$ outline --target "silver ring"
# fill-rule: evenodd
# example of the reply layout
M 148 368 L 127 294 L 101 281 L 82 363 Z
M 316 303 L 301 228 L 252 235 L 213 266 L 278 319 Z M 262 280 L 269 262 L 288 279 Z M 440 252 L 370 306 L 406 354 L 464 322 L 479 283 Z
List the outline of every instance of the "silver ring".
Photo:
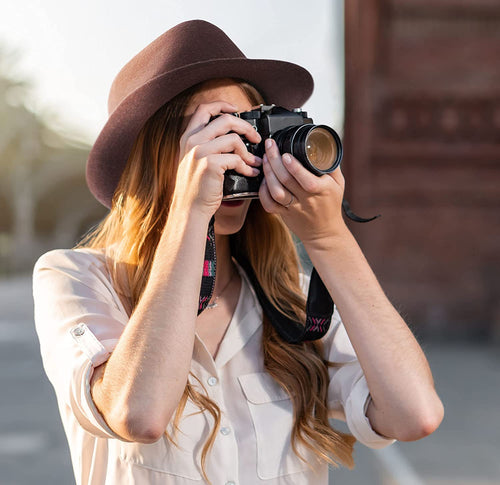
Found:
M 292 194 L 291 194 L 291 199 L 288 204 L 287 204 L 283 207 L 287 208 L 293 203 L 294 199 L 294 195 Z

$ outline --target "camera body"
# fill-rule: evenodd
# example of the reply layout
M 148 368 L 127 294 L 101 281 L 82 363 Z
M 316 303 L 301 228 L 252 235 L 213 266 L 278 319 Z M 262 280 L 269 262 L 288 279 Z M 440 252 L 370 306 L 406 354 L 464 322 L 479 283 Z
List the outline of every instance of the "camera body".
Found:
M 249 122 L 262 137 L 262 141 L 257 144 L 250 143 L 246 138 L 242 137 L 248 151 L 260 157 L 264 156 L 265 150 L 264 142 L 268 138 L 274 138 L 281 153 L 290 153 L 300 161 L 308 170 L 317 175 L 322 175 L 336 169 L 342 160 L 342 144 L 338 135 L 333 129 L 325 125 L 314 125 L 312 119 L 308 117 L 306 112 L 299 109 L 291 111 L 275 105 L 260 105 L 258 108 L 239 113 L 234 113 L 234 115 Z M 252 198 L 258 198 L 258 192 L 263 176 L 262 172 L 255 177 L 245 177 L 230 169 L 224 176 L 223 200 L 230 200 Z

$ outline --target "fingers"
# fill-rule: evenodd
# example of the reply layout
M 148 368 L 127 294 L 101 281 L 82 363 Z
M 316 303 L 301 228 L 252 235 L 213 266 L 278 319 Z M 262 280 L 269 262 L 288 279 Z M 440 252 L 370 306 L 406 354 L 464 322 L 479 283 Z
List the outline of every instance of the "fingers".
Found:
M 249 122 L 240 118 L 230 114 L 221 114 L 221 115 L 209 123 L 204 131 L 204 134 L 212 139 L 223 134 L 230 132 L 235 132 L 242 135 L 252 143 L 259 143 L 261 140 L 261 136 Z
M 264 178 L 261 184 L 259 191 L 259 198 L 262 206 L 267 212 L 272 213 L 279 213 L 284 207 L 275 200 L 271 194 L 265 178 Z
M 286 153 L 281 155 L 275 141 L 271 139 L 266 139 L 266 154 L 263 158 L 263 169 L 266 181 L 267 191 L 275 202 L 287 208 L 293 202 L 292 195 L 299 200 L 308 194 L 316 194 L 320 192 L 324 189 L 326 180 L 322 177 L 319 177 L 309 171 L 294 157 Z
M 308 170 L 294 157 L 287 153 L 280 155 L 275 140 L 268 139 L 266 142 L 266 152 L 267 158 L 272 169 L 273 173 L 277 180 L 295 194 L 302 190 L 309 193 L 315 194 L 320 192 L 324 186 L 323 176 L 317 176 Z M 273 179 L 270 176 L 270 181 Z
M 332 179 L 334 179 L 337 184 L 343 189 L 345 188 L 345 179 L 341 170 L 340 166 L 339 165 L 334 171 L 329 174 Z
M 285 165 L 276 143 L 273 139 L 269 138 L 265 142 L 266 155 L 263 156 L 269 163 L 267 167 L 267 172 L 269 175 L 268 184 L 272 193 L 273 193 L 273 188 L 278 182 L 292 192 L 296 192 L 300 188 L 293 176 Z
M 211 154 L 226 153 L 236 153 L 245 163 L 258 168 L 262 163 L 262 159 L 249 152 L 238 134 L 234 133 L 229 133 L 229 134 L 221 136 L 195 148 L 196 152 L 195 157 L 200 158 Z
M 186 132 L 192 133 L 190 132 L 198 131 L 197 128 L 203 127 L 208 124 L 211 117 L 218 115 L 221 113 L 231 113 L 236 112 L 237 108 L 235 105 L 222 101 L 215 102 L 204 104 L 200 104 L 192 114 L 187 114 L 189 121 L 186 127 Z
M 291 182 L 286 188 L 280 181 L 273 169 L 266 155 L 264 155 L 263 164 L 263 170 L 265 178 L 265 185 L 267 191 L 274 201 L 282 207 L 287 206 L 292 199 L 293 194 L 291 190 Z M 297 185 L 295 184 L 294 188 L 296 191 Z
M 184 133 L 181 139 L 181 145 L 183 141 L 188 149 L 216 138 L 217 137 L 232 132 L 245 136 L 251 143 L 259 143 L 261 140 L 261 136 L 252 126 L 249 122 L 228 113 L 234 113 L 237 108 L 232 104 L 220 101 L 220 102 L 209 103 L 199 105 L 191 117 Z M 210 122 L 210 117 L 220 115 L 215 119 Z
M 239 155 L 234 153 L 224 153 L 222 154 L 212 154 L 205 157 L 207 165 L 212 166 L 217 166 L 221 177 L 228 170 L 234 170 L 244 176 L 251 177 L 257 176 L 260 172 L 260 170 L 245 163 Z

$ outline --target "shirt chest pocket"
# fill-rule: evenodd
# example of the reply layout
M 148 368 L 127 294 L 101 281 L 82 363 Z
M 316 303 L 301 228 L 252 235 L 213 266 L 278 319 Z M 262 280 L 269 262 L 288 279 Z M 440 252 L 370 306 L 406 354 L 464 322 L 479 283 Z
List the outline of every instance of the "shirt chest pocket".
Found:
M 132 465 L 132 472 L 138 483 L 140 479 L 151 480 L 151 474 L 165 474 L 197 481 L 202 481 L 200 469 L 201 450 L 208 435 L 208 422 L 204 414 L 199 412 L 199 408 L 188 401 L 179 425 L 180 430 L 176 433 L 174 440 L 177 446 L 169 441 L 166 436 L 153 444 L 129 443 L 121 442 L 120 459 Z M 173 428 L 169 424 L 169 432 L 172 437 Z
M 291 432 L 294 420 L 292 402 L 287 394 L 274 380 L 268 373 L 255 373 L 241 376 L 238 378 L 247 401 L 256 434 L 257 450 L 257 470 L 259 478 L 268 479 L 309 470 L 308 465 L 295 454 L 291 446 Z M 307 461 L 310 452 L 298 446 L 298 450 Z

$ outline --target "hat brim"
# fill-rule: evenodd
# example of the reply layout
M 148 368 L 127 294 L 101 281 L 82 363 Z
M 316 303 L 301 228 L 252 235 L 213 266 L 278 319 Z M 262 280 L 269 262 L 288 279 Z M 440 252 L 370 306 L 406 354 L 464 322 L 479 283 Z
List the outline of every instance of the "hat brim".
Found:
M 302 106 L 312 93 L 314 85 L 313 80 L 309 72 L 300 66 L 284 61 L 240 58 L 232 59 L 223 58 L 191 64 L 156 77 L 138 88 L 126 97 L 110 115 L 92 147 L 87 161 L 86 176 L 89 188 L 98 201 L 111 209 L 112 198 L 136 138 L 143 125 L 161 106 L 186 89 L 206 80 L 218 78 L 240 78 L 250 83 L 262 94 L 267 103 L 272 103 L 290 109 Z

